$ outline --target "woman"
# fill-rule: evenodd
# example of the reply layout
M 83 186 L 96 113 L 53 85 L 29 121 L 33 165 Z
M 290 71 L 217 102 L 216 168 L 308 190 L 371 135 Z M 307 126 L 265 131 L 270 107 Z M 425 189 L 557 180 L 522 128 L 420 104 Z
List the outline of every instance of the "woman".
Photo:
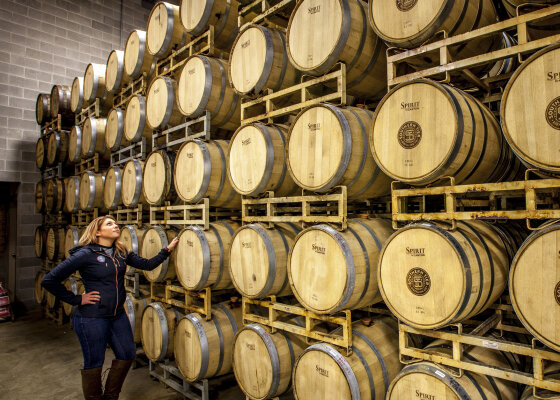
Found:
M 125 246 L 117 240 L 121 234 L 119 228 L 112 216 L 103 216 L 95 219 L 89 224 L 79 241 L 79 245 L 69 251 L 71 256 L 56 267 L 45 276 L 42 282 L 42 286 L 61 300 L 78 307 L 73 317 L 73 326 L 81 345 L 84 359 L 84 367 L 82 371 L 82 388 L 86 400 L 105 400 L 118 399 L 123 383 L 136 354 L 136 348 L 131 327 L 123 306 L 126 296 L 124 285 L 124 277 L 127 265 L 141 270 L 153 270 L 166 260 L 177 244 L 177 237 L 153 258 L 147 260 L 127 250 Z M 78 270 L 85 289 L 85 294 L 77 295 L 66 289 L 62 282 Z M 115 354 L 106 382 L 104 394 L 102 388 L 102 368 L 108 343 Z

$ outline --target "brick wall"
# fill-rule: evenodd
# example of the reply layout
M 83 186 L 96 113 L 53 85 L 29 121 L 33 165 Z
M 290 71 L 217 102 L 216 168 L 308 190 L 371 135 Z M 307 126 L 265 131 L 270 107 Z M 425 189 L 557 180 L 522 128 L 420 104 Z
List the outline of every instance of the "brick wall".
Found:
M 54 84 L 71 85 L 74 76 L 82 76 L 88 63 L 105 63 L 111 49 L 123 49 L 129 33 L 134 28 L 144 29 L 150 10 L 142 7 L 143 0 L 121 0 L 104 0 L 1 0 L 0 5 L 0 182 L 19 182 L 17 216 L 16 298 L 27 305 L 32 305 L 34 278 L 40 264 L 34 253 L 33 244 L 35 227 L 41 223 L 41 216 L 34 211 L 34 196 L 35 184 L 41 177 L 35 166 L 35 145 L 39 135 L 39 129 L 35 121 L 35 100 L 39 92 L 49 92 Z

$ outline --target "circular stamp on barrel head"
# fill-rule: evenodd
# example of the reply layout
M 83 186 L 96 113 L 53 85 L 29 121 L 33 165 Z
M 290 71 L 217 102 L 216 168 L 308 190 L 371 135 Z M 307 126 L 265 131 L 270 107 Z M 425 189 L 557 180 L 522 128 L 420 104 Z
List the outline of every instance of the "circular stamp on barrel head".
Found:
M 398 134 L 398 141 L 401 146 L 406 149 L 411 149 L 415 147 L 420 143 L 422 136 L 422 130 L 419 124 L 413 121 L 408 121 L 403 124 L 399 129 Z
M 556 301 L 560 306 L 560 282 L 558 282 L 555 287 L 554 292 L 554 296 Z
M 397 7 L 400 11 L 405 12 L 410 10 L 416 5 L 418 0 L 396 0 L 396 5 Z
M 422 296 L 426 294 L 430 290 L 431 286 L 431 280 L 428 274 L 424 269 L 420 268 L 413 268 L 408 272 L 406 280 L 407 280 L 407 285 L 410 291 L 414 294 L 418 296 Z
M 549 125 L 556 130 L 560 130 L 560 97 L 557 97 L 550 102 L 546 109 L 545 117 Z

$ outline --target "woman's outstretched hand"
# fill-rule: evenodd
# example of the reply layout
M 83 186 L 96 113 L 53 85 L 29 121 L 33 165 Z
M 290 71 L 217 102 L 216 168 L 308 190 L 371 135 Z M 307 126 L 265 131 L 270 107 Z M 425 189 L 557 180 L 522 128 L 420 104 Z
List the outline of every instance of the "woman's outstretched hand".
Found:
M 82 294 L 81 297 L 81 305 L 91 304 L 95 304 L 96 302 L 100 300 L 100 295 L 98 291 L 90 291 L 92 292 Z
M 167 247 L 166 247 L 169 252 L 173 252 L 176 246 L 179 241 L 179 238 L 177 237 L 175 237 Z

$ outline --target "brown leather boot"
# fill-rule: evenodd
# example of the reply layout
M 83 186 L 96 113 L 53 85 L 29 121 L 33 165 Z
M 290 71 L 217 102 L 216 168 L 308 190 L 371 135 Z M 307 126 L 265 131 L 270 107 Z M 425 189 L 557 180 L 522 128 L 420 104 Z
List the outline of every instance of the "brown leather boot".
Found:
M 130 368 L 134 360 L 128 360 L 124 361 L 114 359 L 112 363 L 105 385 L 105 389 L 102 400 L 117 400 L 121 391 L 122 386 Z
M 102 367 L 98 367 L 91 369 L 81 370 L 82 380 L 82 387 L 85 400 L 102 400 L 102 384 L 101 379 Z

